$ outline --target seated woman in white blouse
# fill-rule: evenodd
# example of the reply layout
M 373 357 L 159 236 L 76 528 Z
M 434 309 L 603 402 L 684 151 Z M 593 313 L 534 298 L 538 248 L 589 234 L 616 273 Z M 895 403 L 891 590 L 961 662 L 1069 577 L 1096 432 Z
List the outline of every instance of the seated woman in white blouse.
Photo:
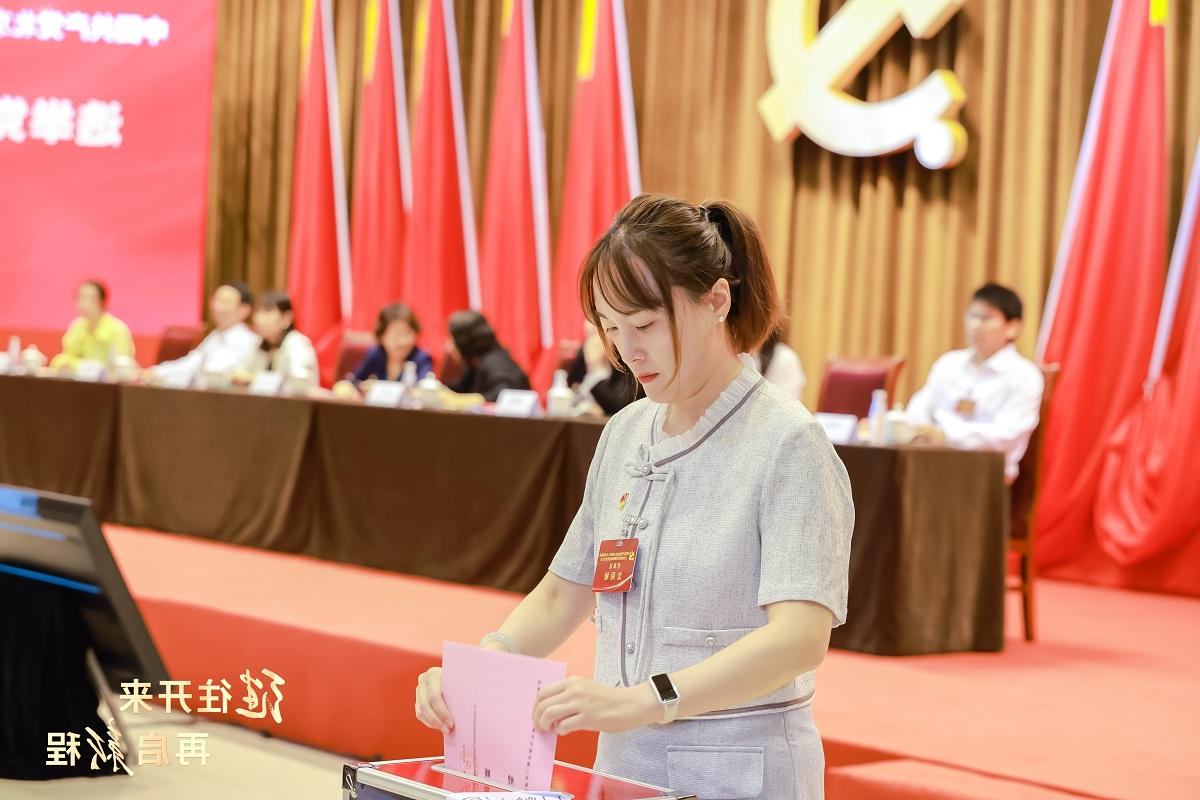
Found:
M 292 302 L 288 294 L 282 291 L 271 291 L 260 296 L 257 300 L 253 317 L 253 328 L 262 340 L 260 349 L 253 353 L 248 368 L 252 373 L 268 370 L 283 374 L 286 388 L 289 392 L 302 393 L 318 387 L 319 373 L 317 357 L 310 339 L 296 329 Z
M 806 377 L 799 355 L 782 340 L 782 331 L 776 331 L 764 343 L 757 354 L 759 370 L 767 380 L 784 390 L 788 395 L 801 399 L 806 383 Z
M 783 321 L 774 279 L 757 226 L 730 203 L 696 205 L 661 195 L 642 195 L 629 202 L 583 263 L 579 289 L 586 317 L 599 331 L 614 369 L 629 369 L 646 394 L 611 417 L 596 447 L 581 506 L 543 580 L 480 645 L 545 658 L 591 617 L 597 633 L 595 679 L 574 678 L 542 688 L 530 713 L 538 728 L 562 733 L 599 730 L 597 770 L 707 798 L 815 800 L 823 796 L 823 750 L 811 709 L 815 671 L 826 654 L 832 628 L 846 618 L 849 556 L 854 512 L 847 473 L 823 430 L 800 402 L 763 378 L 750 355 Z M 456 722 L 442 695 L 442 672 L 437 667 L 422 674 L 415 696 L 417 717 L 429 727 L 450 730 Z

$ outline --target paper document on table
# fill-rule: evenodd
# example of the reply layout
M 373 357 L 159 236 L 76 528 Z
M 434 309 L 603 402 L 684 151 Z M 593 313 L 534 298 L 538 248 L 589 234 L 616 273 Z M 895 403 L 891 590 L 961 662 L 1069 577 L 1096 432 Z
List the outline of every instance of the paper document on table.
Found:
M 570 796 L 555 792 L 527 792 L 513 792 L 453 793 L 446 795 L 447 800 L 566 800 Z
M 443 653 L 443 695 L 456 725 L 451 733 L 444 736 L 446 768 L 478 777 L 486 782 L 510 788 L 549 790 L 553 771 L 557 734 L 535 730 L 532 717 L 538 691 L 565 678 L 565 663 L 487 650 L 446 641 Z

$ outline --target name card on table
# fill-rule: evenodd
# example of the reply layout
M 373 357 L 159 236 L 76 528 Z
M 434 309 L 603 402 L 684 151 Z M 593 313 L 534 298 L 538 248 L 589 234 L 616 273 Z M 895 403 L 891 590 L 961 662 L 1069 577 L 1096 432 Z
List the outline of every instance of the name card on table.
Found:
M 169 372 L 162 380 L 162 385 L 167 388 L 184 390 L 190 388 L 195 376 L 186 372 Z
M 855 439 L 858 418 L 853 415 L 817 412 L 814 416 L 825 431 L 831 442 L 835 444 L 852 444 Z
M 92 360 L 86 360 L 78 363 L 73 372 L 73 377 L 76 381 L 91 382 L 99 382 L 103 378 L 105 367 L 103 362 Z
M 500 416 L 521 417 L 529 418 L 541 415 L 540 397 L 536 391 L 528 390 L 502 389 L 498 397 L 495 406 L 495 413 Z
M 0 374 L 7 374 L 11 366 L 11 358 L 7 352 L 0 352 Z
M 403 397 L 405 387 L 403 383 L 396 381 L 389 381 L 377 380 L 372 383 L 365 396 L 364 400 L 367 405 L 382 407 L 398 407 Z
M 271 371 L 261 371 L 254 376 L 248 390 L 250 394 L 264 396 L 276 396 L 280 394 L 286 377 L 283 373 Z

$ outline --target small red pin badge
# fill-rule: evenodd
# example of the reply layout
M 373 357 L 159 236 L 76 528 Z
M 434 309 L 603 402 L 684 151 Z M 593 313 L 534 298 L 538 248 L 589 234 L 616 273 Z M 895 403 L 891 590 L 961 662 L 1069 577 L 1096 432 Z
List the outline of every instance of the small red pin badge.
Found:
M 623 511 L 626 505 L 626 503 L 629 495 L 628 491 L 620 497 L 619 504 L 619 509 Z

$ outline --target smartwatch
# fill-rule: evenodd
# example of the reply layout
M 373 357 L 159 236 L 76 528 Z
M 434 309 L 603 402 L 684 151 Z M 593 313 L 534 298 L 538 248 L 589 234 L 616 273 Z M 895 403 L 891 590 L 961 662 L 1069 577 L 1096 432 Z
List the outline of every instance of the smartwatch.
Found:
M 651 677 L 650 682 L 659 702 L 663 708 L 663 715 L 659 724 L 666 724 L 674 721 L 677 716 L 680 698 L 678 691 L 668 675 L 664 673 L 659 673 Z

